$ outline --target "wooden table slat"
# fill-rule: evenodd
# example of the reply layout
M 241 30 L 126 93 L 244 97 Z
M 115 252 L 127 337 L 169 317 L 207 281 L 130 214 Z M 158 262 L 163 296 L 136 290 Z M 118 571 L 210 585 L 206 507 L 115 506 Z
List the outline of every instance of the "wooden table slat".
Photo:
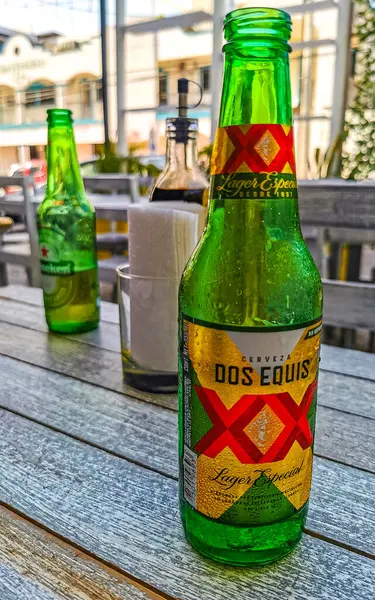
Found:
M 0 297 L 0 321 L 11 324 L 14 324 L 44 333 L 48 333 L 48 328 L 45 320 L 44 313 L 39 306 L 26 303 L 22 303 L 12 300 L 4 299 Z M 79 334 L 66 334 L 62 337 L 69 339 L 92 345 L 119 353 L 121 348 L 120 343 L 120 331 L 118 323 L 111 323 L 102 321 L 97 329 L 87 332 Z
M 375 419 L 375 381 L 368 380 L 346 375 L 325 371 L 325 362 L 323 357 L 321 364 L 321 369 L 319 374 L 318 393 L 318 400 L 319 404 L 331 408 L 372 419 Z M 375 363 L 375 354 L 373 358 Z
M 15 284 L 4 287 L 0 287 L 0 298 L 5 298 L 23 303 L 26 303 L 40 307 L 43 307 L 43 291 L 39 288 L 22 286 Z M 101 317 L 102 321 L 114 323 L 119 323 L 119 318 L 118 305 L 110 302 L 101 302 Z
M 200 558 L 184 540 L 178 513 L 176 396 L 172 395 L 153 395 L 129 389 L 122 383 L 117 305 L 103 303 L 102 320 L 99 330 L 78 336 L 47 335 L 40 290 L 12 286 L 0 289 L 0 501 L 33 520 L 33 525 L 0 506 L 0 600 L 95 600 L 110 600 L 172 597 L 181 600 L 225 600 L 234 595 L 245 600 L 280 600 L 280 588 L 289 600 L 360 600 L 373 600 L 375 576 L 375 370 L 375 356 L 326 346 L 322 349 L 313 484 L 307 528 L 300 547 L 287 558 L 270 567 L 254 571 L 225 568 Z M 69 545 L 38 527 L 38 523 L 70 541 Z M 107 568 L 101 561 L 112 563 L 121 574 Z M 141 590 L 133 586 L 134 580 L 146 582 Z M 75 551 L 70 544 L 81 547 L 85 553 Z M 160 596 L 149 591 L 149 587 L 160 591 Z
M 62 336 L 45 334 L 37 331 L 3 322 L 1 324 L 0 353 L 39 366 L 115 391 L 124 393 L 128 391 L 132 396 L 152 403 L 156 403 L 174 409 L 176 405 L 176 397 L 172 394 L 162 394 L 154 395 L 130 388 L 124 384 L 122 374 L 121 358 L 119 354 L 98 347 L 72 340 Z
M 350 466 L 366 470 L 375 473 L 375 420 L 370 420 L 359 416 L 339 412 L 339 411 L 319 406 L 317 414 L 316 434 L 314 452 L 319 455 L 329 459 L 338 461 Z
M 257 597 L 267 600 L 280 600 L 280 588 L 286 596 L 298 600 L 315 600 L 332 597 L 336 600 L 372 600 L 375 571 L 375 561 L 310 536 L 304 536 L 303 542 L 294 553 L 276 565 L 256 571 L 221 567 L 199 557 L 189 547 L 184 538 L 179 520 L 176 482 L 81 443 L 4 411 L 0 418 L 0 499 L 94 554 L 163 592 L 185 600 L 227 600 L 232 596 L 247 600 Z M 315 489 L 309 526 L 312 530 L 319 522 L 325 535 L 335 534 L 337 540 L 357 546 L 364 551 L 373 551 L 375 522 L 373 501 L 375 477 L 319 459 L 315 463 Z M 366 529 L 366 537 L 361 532 L 360 522 Z M 348 489 L 354 497 L 348 500 Z M 322 497 L 321 507 L 316 505 Z
M 177 455 L 177 415 L 173 412 L 112 392 L 2 356 L 0 356 L 0 406 L 91 443 L 175 478 L 178 474 Z M 370 471 L 375 472 L 375 419 L 367 419 L 319 406 L 315 450 L 319 455 Z
M 111 574 L 109 570 L 76 550 L 2 507 L 0 509 L 0 600 L 79 600 L 129 600 L 149 600 L 157 596 L 139 590 L 118 575 Z
M 111 451 L 119 455 L 176 478 L 177 474 L 177 416 L 174 412 L 122 395 L 14 360 L 8 357 L 0 356 L 0 405 L 44 424 Z
M 344 349 L 332 346 L 327 346 L 323 345 L 321 352 L 322 365 L 325 370 L 375 381 L 375 354 L 354 350 Z
M 337 373 L 375 380 L 375 355 L 358 351 L 333 347 L 323 345 L 321 354 L 323 362 L 323 369 Z M 43 302 L 42 291 L 37 288 L 33 288 L 16 285 L 9 286 L 0 288 L 0 298 L 4 298 L 37 306 L 42 308 Z M 103 322 L 119 323 L 118 306 L 114 304 L 106 302 L 101 302 L 101 318 Z M 99 346 L 101 343 L 99 338 L 98 344 L 96 344 L 94 334 L 92 343 Z M 117 348 L 117 340 L 113 343 Z M 40 312 L 38 322 L 41 322 Z M 16 313 L 22 312 L 19 308 Z M 2 312 L 0 309 L 0 319 Z M 27 317 L 24 318 L 28 321 Z
M 45 332 L 32 331 L 13 324 L 4 322 L 1 326 L 0 353 L 71 376 L 78 379 L 104 387 L 110 390 L 125 393 L 137 398 L 176 410 L 176 395 L 152 394 L 133 389 L 123 383 L 122 376 L 121 360 L 119 355 L 100 347 L 80 343 L 81 337 L 47 336 Z M 323 357 L 319 383 L 319 401 L 321 405 L 375 419 L 375 383 L 324 371 L 327 359 Z M 103 339 L 110 343 L 114 325 L 102 323 L 96 333 L 99 339 Z M 15 321 L 30 317 L 17 316 L 17 311 L 9 311 L 9 320 Z M 35 320 L 34 327 L 38 327 L 38 314 L 32 316 Z M 371 360 L 375 362 L 375 355 Z M 361 357 L 363 353 L 357 353 Z

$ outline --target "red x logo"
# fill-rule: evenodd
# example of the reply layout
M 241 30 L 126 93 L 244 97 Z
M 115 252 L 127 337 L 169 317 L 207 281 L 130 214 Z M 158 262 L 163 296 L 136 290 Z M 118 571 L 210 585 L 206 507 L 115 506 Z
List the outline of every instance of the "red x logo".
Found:
M 307 418 L 307 414 L 313 400 L 317 382 L 315 381 L 308 388 L 300 405 L 296 404 L 291 396 L 287 393 L 263 395 L 243 395 L 233 407 L 227 409 L 216 392 L 199 386 L 194 387 L 204 408 L 212 422 L 213 426 L 194 447 L 198 453 L 214 458 L 228 446 L 241 463 L 248 464 L 266 463 L 284 459 L 295 441 L 299 443 L 302 449 L 307 449 L 312 444 L 312 433 Z M 246 433 L 245 429 L 267 404 L 278 417 L 284 426 L 281 432 L 269 449 L 264 453 L 255 445 Z
M 227 134 L 235 148 L 235 149 L 223 167 L 221 173 L 229 173 L 238 171 L 242 163 L 246 164 L 252 172 L 282 172 L 288 161 L 294 174 L 296 171 L 294 152 L 293 128 L 291 127 L 287 135 L 281 125 L 252 125 L 246 133 L 243 133 L 240 126 L 230 126 L 225 128 Z M 280 148 L 280 149 L 269 165 L 267 164 L 259 154 L 255 147 L 268 130 Z

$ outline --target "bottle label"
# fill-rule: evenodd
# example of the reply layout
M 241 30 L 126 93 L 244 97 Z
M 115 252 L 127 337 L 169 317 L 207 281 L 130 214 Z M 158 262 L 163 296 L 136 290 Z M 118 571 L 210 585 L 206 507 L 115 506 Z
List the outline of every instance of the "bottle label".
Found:
M 216 199 L 253 199 L 257 200 L 268 199 L 291 198 L 297 199 L 298 195 L 297 187 L 293 127 L 279 124 L 249 124 L 247 125 L 236 125 L 218 128 L 211 161 L 211 195 Z
M 74 272 L 74 264 L 73 260 L 68 260 L 61 257 L 62 248 L 65 254 L 70 250 L 70 254 L 73 255 L 74 249 L 67 241 L 63 235 L 53 230 L 46 228 L 42 228 L 39 232 L 40 265 L 42 274 L 56 276 L 72 275 Z M 68 244 L 70 248 L 66 248 Z
M 183 491 L 185 500 L 199 512 L 212 519 L 228 524 L 249 526 L 266 524 L 287 518 L 303 507 L 310 496 L 312 468 L 312 449 L 315 420 L 317 379 L 319 362 L 321 319 L 295 327 L 251 328 L 221 327 L 182 316 L 182 345 L 181 349 L 184 451 L 183 458 Z
M 61 309 L 71 304 L 81 305 L 86 304 L 96 304 L 98 295 L 97 284 L 97 273 L 94 250 L 85 255 L 84 251 L 79 251 L 60 231 L 47 227 L 40 227 L 39 235 L 40 265 L 41 269 L 45 308 L 49 310 Z M 83 257 L 87 259 L 87 255 L 89 260 L 84 264 L 77 263 Z

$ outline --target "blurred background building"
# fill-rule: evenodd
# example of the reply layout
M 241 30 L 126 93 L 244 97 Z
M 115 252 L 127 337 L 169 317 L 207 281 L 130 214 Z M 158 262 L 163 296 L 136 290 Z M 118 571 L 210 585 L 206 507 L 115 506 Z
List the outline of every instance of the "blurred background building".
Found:
M 80 157 L 85 158 L 92 155 L 92 144 L 100 142 L 103 137 L 101 92 L 100 40 L 98 37 L 81 41 L 68 39 L 54 32 L 38 35 L 26 35 L 0 27 L 1 50 L 0 59 L 0 166 L 3 173 L 14 163 L 22 163 L 30 159 L 43 158 L 46 141 L 46 109 L 56 107 L 72 108 L 76 119 L 76 133 Z
M 293 108 L 296 125 L 296 140 L 300 177 L 314 176 L 314 159 L 317 149 L 325 151 L 341 131 L 351 70 L 350 28 L 352 3 L 347 0 L 323 0 L 312 2 L 293 0 L 266 2 L 244 2 L 205 0 L 131 2 L 107 0 L 107 68 L 110 138 L 116 142 L 120 130 L 121 151 L 127 151 L 130 144 L 142 154 L 164 154 L 164 119 L 176 114 L 177 94 L 177 79 L 182 76 L 199 83 L 203 90 L 202 103 L 189 114 L 200 119 L 200 147 L 210 143 L 213 96 L 214 103 L 221 85 L 220 58 L 213 41 L 213 10 L 247 6 L 271 5 L 276 8 L 288 8 L 292 14 L 294 27 L 292 42 L 291 69 Z M 34 158 L 44 158 L 46 139 L 45 110 L 54 107 L 72 108 L 74 114 L 79 158 L 84 161 L 95 154 L 94 145 L 104 141 L 103 124 L 101 42 L 99 28 L 99 2 L 88 0 L 3 0 L 3 15 L 11 16 L 20 4 L 28 11 L 28 25 L 19 18 L 19 29 L 8 27 L 10 19 L 0 19 L 0 171 L 7 174 L 12 166 Z M 50 10 L 49 29 L 37 19 L 30 19 L 30 11 Z M 116 73 L 116 45 L 123 48 L 122 72 Z M 199 100 L 199 90 L 191 85 L 191 101 Z M 70 27 L 66 17 L 70 13 L 75 25 Z M 82 24 L 78 29 L 75 22 L 78 13 Z M 116 4 L 122 15 L 116 19 Z M 64 12 L 65 20 L 59 17 L 59 10 Z M 216 59 L 216 69 L 213 75 L 212 64 Z

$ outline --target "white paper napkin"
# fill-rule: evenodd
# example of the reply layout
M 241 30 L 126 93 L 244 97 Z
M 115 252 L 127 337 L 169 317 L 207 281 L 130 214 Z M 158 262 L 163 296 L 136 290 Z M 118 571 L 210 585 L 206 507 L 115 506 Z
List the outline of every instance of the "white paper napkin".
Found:
M 180 211 L 189 212 L 198 215 L 198 236 L 200 237 L 202 234 L 206 224 L 207 210 L 206 208 L 199 204 L 180 201 L 165 201 L 162 200 L 158 201 L 154 201 L 151 203 L 153 207 L 158 208 L 167 208 Z
M 177 366 L 178 289 L 181 276 L 186 264 L 192 253 L 198 240 L 198 217 L 195 213 L 178 211 L 167 208 L 154 207 L 153 204 L 128 207 L 129 235 L 129 272 L 135 277 L 130 280 L 129 296 L 130 300 L 130 329 L 131 353 L 134 360 L 142 367 L 159 371 L 176 372 Z

